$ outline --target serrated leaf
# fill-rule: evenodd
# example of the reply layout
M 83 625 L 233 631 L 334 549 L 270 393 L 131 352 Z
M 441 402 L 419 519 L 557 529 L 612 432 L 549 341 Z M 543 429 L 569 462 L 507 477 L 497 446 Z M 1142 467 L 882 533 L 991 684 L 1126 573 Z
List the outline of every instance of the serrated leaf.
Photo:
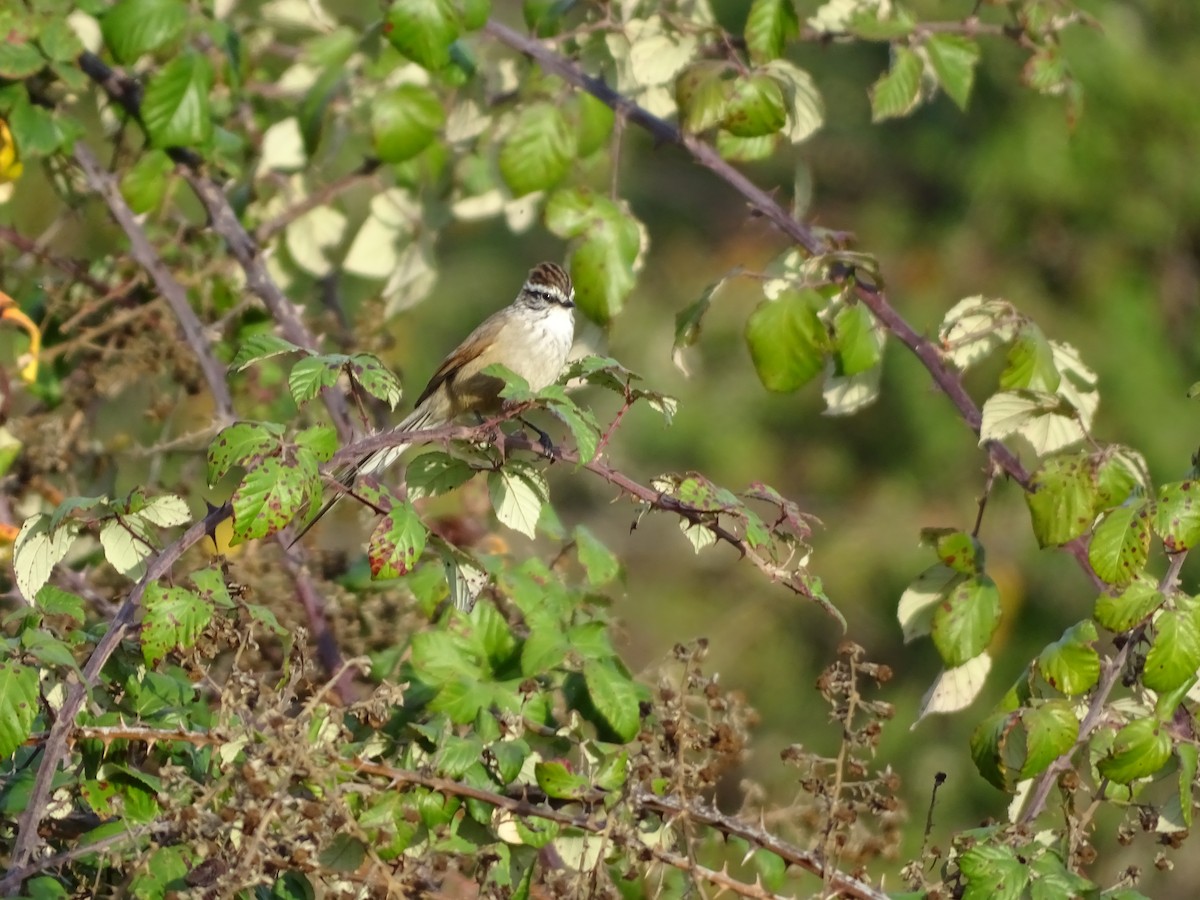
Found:
M 399 378 L 374 355 L 367 353 L 358 353 L 351 357 L 347 364 L 350 376 L 369 394 L 386 402 L 393 411 L 402 398 L 402 386 Z
M 409 497 L 414 500 L 429 496 L 434 496 L 454 490 L 475 476 L 476 470 L 466 462 L 439 451 L 432 451 L 417 456 L 408 465 L 405 475 L 405 481 L 409 490 Z
M 39 678 L 37 669 L 22 665 L 12 659 L 0 662 L 0 758 L 10 759 L 15 751 L 28 739 L 32 731 L 32 727 L 39 710 L 38 688 Z
M 535 537 L 537 521 L 548 498 L 548 490 L 543 476 L 534 469 L 527 467 L 519 467 L 511 464 L 488 475 L 489 494 L 498 519 L 507 526 L 531 538 Z
M 263 460 L 248 470 L 245 477 L 232 496 L 234 543 L 267 536 L 282 529 L 294 518 L 307 499 L 309 483 L 297 465 L 286 463 L 275 456 Z
M 1099 761 L 1098 770 L 1102 776 L 1120 784 L 1126 784 L 1154 774 L 1164 766 L 1170 757 L 1173 742 L 1162 723 L 1153 718 L 1141 718 L 1130 722 L 1117 733 L 1107 757 Z
M 319 356 L 302 358 L 294 365 L 288 377 L 288 387 L 297 405 L 301 405 L 316 397 L 322 389 L 335 385 L 340 375 L 342 365 L 345 361 L 345 357 Z
M 916 106 L 920 98 L 920 84 L 924 67 L 920 57 L 907 47 L 896 45 L 893 49 L 893 58 L 888 71 L 875 82 L 870 91 L 870 97 L 873 123 L 906 115 Z
M 16 81 L 24 79 L 39 72 L 46 65 L 46 60 L 34 45 L 18 39 L 10 39 L 5 34 L 5 40 L 0 40 L 0 78 L 9 79 Z
M 108 520 L 101 528 L 99 536 L 106 560 L 111 565 L 119 572 L 132 580 L 139 580 L 145 571 L 145 562 L 157 549 L 145 524 L 133 517 Z
M 49 579 L 55 565 L 66 556 L 78 535 L 79 527 L 73 523 L 65 523 L 53 529 L 51 515 L 37 514 L 25 520 L 14 542 L 12 554 L 14 571 L 18 587 L 24 597 L 30 599 L 36 596 Z
M 164 528 L 177 526 L 190 522 L 192 518 L 190 509 L 184 499 L 171 493 L 152 498 L 137 512 L 137 516 L 153 525 Z
M 535 763 L 534 775 L 538 785 L 547 797 L 563 800 L 577 799 L 590 791 L 590 784 L 587 779 L 570 771 L 563 762 L 555 761 Z
M 992 664 L 991 657 L 985 652 L 957 667 L 942 670 L 921 699 L 917 722 L 930 714 L 942 714 L 956 712 L 971 704 L 983 689 Z
M 223 429 L 210 444 L 207 455 L 209 486 L 213 486 L 235 466 L 246 468 L 265 456 L 279 452 L 283 427 L 273 423 L 239 422 Z
M 269 332 L 263 332 L 258 334 L 252 335 L 244 340 L 229 365 L 230 369 L 240 372 L 257 362 L 291 352 L 303 351 L 300 347 L 288 341 Z
M 552 385 L 540 392 L 540 396 L 547 401 L 550 409 L 565 422 L 575 441 L 579 460 L 578 466 L 582 466 L 592 461 L 599 447 L 600 427 L 591 411 L 576 404 L 561 385 Z
M 1047 646 L 1038 657 L 1038 670 L 1047 683 L 1067 696 L 1074 696 L 1084 693 L 1097 683 L 1100 672 L 1100 657 L 1094 645 L 1098 638 L 1095 624 L 1087 619 L 1066 631 L 1059 640 Z
M 1133 504 L 1110 510 L 1095 529 L 1088 547 L 1089 562 L 1098 576 L 1105 581 L 1116 586 L 1127 584 L 1143 571 L 1148 558 L 1151 533 L 1149 507 L 1145 501 L 1139 501 Z
M 368 547 L 368 558 L 373 579 L 386 579 L 395 578 L 409 573 L 413 570 L 425 547 L 427 530 L 416 512 L 409 503 L 398 503 L 393 506 L 372 532 Z
M 425 68 L 436 71 L 448 65 L 450 61 L 450 49 L 460 30 L 459 14 L 451 0 L 406 0 L 391 6 L 383 32 L 390 43 L 403 54 Z
M 189 19 L 188 7 L 183 0 L 121 0 L 100 18 L 101 33 L 108 48 L 119 63 L 128 64 L 136 62 L 138 58 L 174 42 L 183 34 Z
M 763 74 L 755 74 L 736 80 L 728 98 L 721 121 L 722 126 L 734 136 L 744 138 L 764 137 L 779 132 L 787 122 L 787 107 L 782 87 L 773 77 Z
M 792 291 L 788 290 L 774 300 L 763 301 L 750 316 L 746 324 L 745 336 L 757 374 L 767 390 L 786 392 L 797 390 L 818 375 L 824 367 L 827 351 L 827 336 L 816 312 L 823 304 L 823 299 L 813 291 Z
M 1116 595 L 1105 593 L 1098 598 L 1094 613 L 1097 622 L 1112 632 L 1121 633 L 1144 621 L 1160 607 L 1165 599 L 1154 582 L 1144 576 L 1140 576 L 1122 592 Z
M 522 108 L 513 127 L 502 143 L 498 158 L 499 171 L 515 197 L 553 187 L 567 172 L 574 158 L 576 150 L 575 138 L 561 110 L 552 103 L 533 103 Z
M 1087 532 L 1092 524 L 1097 495 L 1093 472 L 1087 460 L 1076 455 L 1048 459 L 1034 474 L 1031 483 L 1031 490 L 1024 495 L 1030 510 L 1034 531 L 1041 547 L 1062 545 Z
M 1189 481 L 1164 484 L 1160 488 L 1154 510 L 1153 525 L 1155 531 L 1163 541 L 1166 550 L 1173 553 L 1190 549 L 1200 542 L 1200 481 Z
M 984 403 L 980 431 L 980 443 L 990 440 L 1002 440 L 1012 434 L 1019 434 L 1028 439 L 1040 456 L 1052 453 L 1081 441 L 1087 434 L 1070 402 L 1056 394 L 1027 390 L 999 391 Z
M 728 65 L 719 61 L 705 60 L 694 63 L 679 73 L 675 83 L 675 99 L 683 129 L 692 133 L 699 133 L 715 127 L 725 119 L 731 95 L 735 88 L 735 83 L 731 80 L 733 73 Z
M 1022 779 L 1033 778 L 1046 770 L 1054 760 L 1070 750 L 1078 739 L 1079 721 L 1075 713 L 1073 704 L 1065 700 L 1051 700 L 1029 709 L 1022 710 L 1021 723 L 1025 731 L 1025 760 L 1018 776 Z
M 744 30 L 745 41 L 752 60 L 758 62 L 774 59 L 782 56 L 788 40 L 798 36 L 800 25 L 792 0 L 754 0 L 749 11 Z
M 985 552 L 983 546 L 975 536 L 961 530 L 940 528 L 929 528 L 921 530 L 922 543 L 932 547 L 945 567 L 969 575 L 981 574 L 985 567 Z
M 211 64 L 206 57 L 195 53 L 187 52 L 175 58 L 152 76 L 142 99 L 141 114 L 153 146 L 161 148 L 176 147 L 201 147 L 209 144 L 213 131 L 210 107 L 210 95 L 213 79 Z
M 576 552 L 580 563 L 583 567 L 589 584 L 593 586 L 600 586 L 613 580 L 620 573 L 620 563 L 616 556 L 583 525 L 575 527 L 573 535 L 576 546 Z
M 576 123 L 575 129 L 577 144 L 577 152 L 580 158 L 586 157 L 599 150 L 607 144 L 614 128 L 615 113 L 610 106 L 586 92 L 578 92 L 572 95 L 568 114 Z
M 326 462 L 335 454 L 338 448 L 338 439 L 336 431 L 331 426 L 312 426 L 298 433 L 295 438 L 296 446 L 310 452 L 318 463 Z
M 1181 598 L 1178 609 L 1164 611 L 1153 622 L 1154 637 L 1145 661 L 1143 676 L 1145 687 L 1160 693 L 1167 693 L 1177 688 L 1195 675 L 1200 666 L 1200 609 L 1194 600 Z
M 187 649 L 193 646 L 199 635 L 211 620 L 213 613 L 213 607 L 194 592 L 178 587 L 164 587 L 155 582 L 147 587 L 143 601 L 144 613 L 141 625 L 141 639 L 144 657 L 147 664 L 153 666 L 173 648 Z
M 38 591 L 34 600 L 34 606 L 46 615 L 67 615 L 79 624 L 83 624 L 85 620 L 85 602 L 82 597 L 47 583 Z
M 939 328 L 939 341 L 942 352 L 958 369 L 965 370 L 988 356 L 997 349 L 1012 340 L 1018 322 L 1020 318 L 1011 304 L 1004 301 L 990 299 L 980 296 L 971 296 L 960 301 L 948 311 Z
M 436 94 L 426 87 L 414 84 L 404 84 L 376 96 L 371 104 L 371 127 L 373 146 L 379 159 L 387 163 L 397 163 L 417 156 L 432 142 L 445 123 L 445 108 Z
M 593 706 L 616 735 L 623 741 L 631 741 L 637 735 L 640 725 L 639 699 L 634 684 L 629 676 L 619 671 L 612 662 L 591 659 L 585 662 L 583 672 L 585 683 Z
M 931 634 L 942 660 L 950 667 L 956 667 L 980 655 L 987 647 L 1000 621 L 1001 609 L 999 592 L 991 578 L 981 574 L 958 583 L 934 611 L 931 623 Z
M 946 34 L 934 34 L 927 39 L 924 46 L 940 85 L 960 109 L 966 110 L 973 83 L 974 71 L 980 57 L 979 46 L 975 41 L 962 35 Z
M 789 121 L 784 134 L 794 144 L 802 143 L 820 128 L 824 121 L 824 108 L 822 96 L 812 75 L 785 59 L 776 59 L 763 66 L 763 71 L 771 75 L 783 87 Z
M 620 312 L 635 283 L 634 267 L 642 248 L 642 233 L 636 220 L 620 213 L 596 221 L 589 231 L 589 236 L 578 242 L 570 254 L 569 265 L 576 292 L 575 302 L 579 311 L 598 324 L 604 325 Z
M 1010 348 L 1007 357 L 1008 364 L 999 379 L 1000 387 L 1005 390 L 1027 389 L 1052 394 L 1058 391 L 1062 378 L 1055 364 L 1053 347 L 1039 327 L 1028 321 L 1023 326 L 1019 335 Z

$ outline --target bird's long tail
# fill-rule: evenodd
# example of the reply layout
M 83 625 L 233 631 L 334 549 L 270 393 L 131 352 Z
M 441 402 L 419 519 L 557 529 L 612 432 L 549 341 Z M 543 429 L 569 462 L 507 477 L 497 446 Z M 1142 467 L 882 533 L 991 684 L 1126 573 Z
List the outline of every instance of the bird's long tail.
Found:
M 410 444 L 402 444 L 397 446 L 384 448 L 357 462 L 349 465 L 337 473 L 334 477 L 345 489 L 350 489 L 361 476 L 379 473 L 390 467 L 403 454 Z M 433 426 L 432 417 L 429 411 L 418 407 L 394 428 L 394 432 L 405 432 L 419 430 Z M 338 489 L 334 494 L 292 540 L 289 546 L 299 541 L 342 497 L 346 491 Z

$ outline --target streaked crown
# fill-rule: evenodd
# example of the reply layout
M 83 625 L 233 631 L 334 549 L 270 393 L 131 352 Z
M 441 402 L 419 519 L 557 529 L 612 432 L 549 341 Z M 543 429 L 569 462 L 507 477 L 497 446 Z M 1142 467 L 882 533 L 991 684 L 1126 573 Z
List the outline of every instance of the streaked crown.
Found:
M 542 262 L 531 270 L 521 291 L 532 300 L 542 305 L 556 305 L 570 308 L 574 306 L 574 290 L 570 277 L 563 268 L 552 262 Z

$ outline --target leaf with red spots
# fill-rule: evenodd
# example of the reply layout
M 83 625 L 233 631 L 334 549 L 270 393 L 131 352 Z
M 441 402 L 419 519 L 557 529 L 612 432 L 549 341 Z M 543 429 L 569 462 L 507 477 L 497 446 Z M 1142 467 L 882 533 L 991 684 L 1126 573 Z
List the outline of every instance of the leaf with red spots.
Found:
M 1165 484 L 1160 488 L 1153 521 L 1154 530 L 1164 542 L 1165 549 L 1169 552 L 1179 552 L 1190 549 L 1200 541 L 1200 481 L 1190 480 Z
M 1149 518 L 1150 509 L 1146 501 L 1139 500 L 1129 505 L 1119 507 L 1108 512 L 1094 531 L 1088 550 L 1089 560 L 1097 575 L 1106 582 L 1118 586 L 1128 584 L 1142 571 L 1147 561 L 1150 546 L 1151 530 Z
M 944 663 L 950 667 L 958 666 L 977 656 L 986 649 L 1000 620 L 1001 614 L 999 591 L 991 578 L 985 575 L 978 575 L 958 584 L 935 609 L 932 620 L 932 638 Z
M 368 558 L 373 578 L 395 578 L 411 572 L 425 547 L 427 531 L 416 512 L 409 503 L 396 503 L 383 518 L 372 533 L 368 548 Z
M 306 477 L 299 465 L 272 456 L 253 467 L 233 494 L 233 543 L 267 536 L 280 530 L 290 522 L 300 508 L 310 497 L 311 473 Z

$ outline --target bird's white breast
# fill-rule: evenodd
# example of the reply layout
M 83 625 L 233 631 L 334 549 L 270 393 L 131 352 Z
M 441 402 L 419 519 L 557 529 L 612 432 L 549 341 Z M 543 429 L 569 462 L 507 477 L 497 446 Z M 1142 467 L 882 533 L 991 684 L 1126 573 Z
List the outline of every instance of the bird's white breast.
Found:
M 528 342 L 526 353 L 520 359 L 520 364 L 509 367 L 528 382 L 532 390 L 536 391 L 546 387 L 557 379 L 564 365 L 574 339 L 574 324 L 573 309 L 553 305 L 525 322 Z

